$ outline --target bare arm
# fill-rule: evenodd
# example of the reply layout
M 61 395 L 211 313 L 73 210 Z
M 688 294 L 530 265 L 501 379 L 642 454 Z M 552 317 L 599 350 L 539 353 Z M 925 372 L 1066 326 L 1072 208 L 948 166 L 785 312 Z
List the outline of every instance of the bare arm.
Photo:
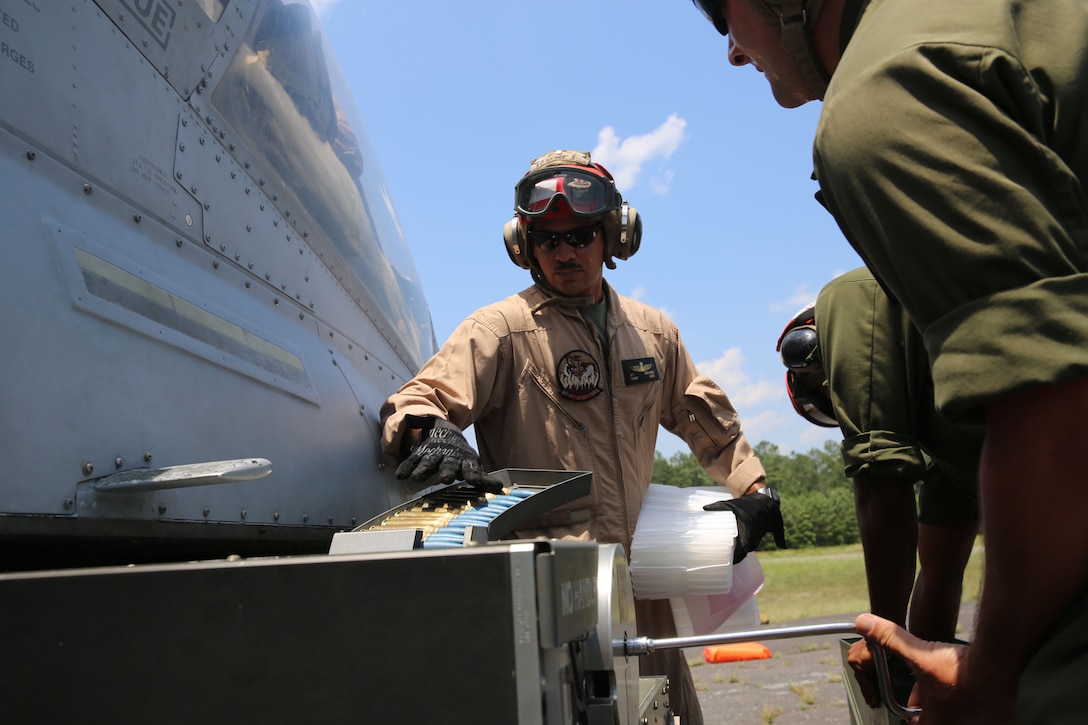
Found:
M 969 687 L 1014 693 L 1020 672 L 1058 618 L 1088 586 L 1088 486 L 1085 480 L 1086 435 L 1083 416 L 1088 409 L 1088 377 L 1066 383 L 1039 387 L 990 404 L 987 411 L 987 437 L 979 470 L 986 544 L 986 557 L 983 588 L 974 638 L 968 654 Z

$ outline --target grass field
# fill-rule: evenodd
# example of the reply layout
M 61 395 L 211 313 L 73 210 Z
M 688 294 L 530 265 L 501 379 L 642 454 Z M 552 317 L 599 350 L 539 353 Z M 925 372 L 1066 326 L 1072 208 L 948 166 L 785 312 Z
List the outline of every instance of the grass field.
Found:
M 764 585 L 757 597 L 761 614 L 774 625 L 802 618 L 865 612 L 869 609 L 864 566 L 860 544 L 837 547 L 760 552 L 758 556 L 764 572 Z M 964 580 L 964 602 L 977 599 L 981 578 L 983 554 L 980 540 L 976 546 L 967 567 Z

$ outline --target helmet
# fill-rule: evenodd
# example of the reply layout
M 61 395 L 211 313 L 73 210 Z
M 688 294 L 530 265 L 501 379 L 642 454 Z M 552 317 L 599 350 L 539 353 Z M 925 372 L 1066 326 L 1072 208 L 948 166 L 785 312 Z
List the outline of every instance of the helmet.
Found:
M 755 9 L 773 26 L 781 29 L 784 44 L 791 55 L 806 84 L 816 97 L 822 99 L 826 91 L 830 76 L 818 58 L 807 28 L 811 28 L 815 23 L 823 4 L 824 0 L 750 0 Z M 721 12 L 722 0 L 692 0 L 722 36 L 728 34 L 728 26 Z
M 801 309 L 787 324 L 779 338 L 776 347 L 787 370 L 786 377 L 787 393 L 796 412 L 810 422 L 823 427 L 838 427 L 819 353 L 818 339 L 815 323 L 813 302 Z M 818 375 L 819 383 L 814 382 L 813 375 Z
M 636 210 L 623 200 L 610 173 L 600 164 L 592 161 L 589 152 L 556 150 L 533 160 L 528 171 L 515 187 L 515 217 L 504 226 L 504 241 L 511 260 L 520 267 L 533 270 L 534 263 L 527 240 L 528 226 L 539 219 L 572 216 L 601 221 L 605 236 L 605 262 L 609 269 L 614 269 L 613 256 L 625 261 L 639 249 L 642 224 Z

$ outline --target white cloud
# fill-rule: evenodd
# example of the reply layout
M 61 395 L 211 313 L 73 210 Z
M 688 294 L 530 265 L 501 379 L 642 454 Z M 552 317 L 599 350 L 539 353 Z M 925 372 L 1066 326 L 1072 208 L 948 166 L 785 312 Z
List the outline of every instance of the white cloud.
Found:
M 741 348 L 731 348 L 724 351 L 720 357 L 711 361 L 696 363 L 699 372 L 715 381 L 726 393 L 738 409 L 750 407 L 783 397 L 784 385 L 779 381 L 752 381 L 743 368 L 745 360 Z
M 674 113 L 650 133 L 620 139 L 612 126 L 607 126 L 599 132 L 597 145 L 590 154 L 613 174 L 618 188 L 625 193 L 637 184 L 643 165 L 652 159 L 667 159 L 677 150 L 684 137 L 686 121 Z M 665 194 L 672 177 L 672 171 L 663 168 L 650 183 L 655 193 Z

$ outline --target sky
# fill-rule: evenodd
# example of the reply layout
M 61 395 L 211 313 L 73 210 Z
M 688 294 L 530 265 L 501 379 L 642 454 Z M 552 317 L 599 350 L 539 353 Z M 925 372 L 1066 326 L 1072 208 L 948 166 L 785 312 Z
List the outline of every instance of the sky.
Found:
M 785 453 L 804 453 L 840 436 L 837 429 L 819 428 L 798 417 L 789 403 L 776 342 L 787 321 L 831 279 L 862 264 L 827 212 L 814 200 L 811 145 L 820 109 L 818 101 L 793 110 L 778 107 L 763 76 L 751 66 L 729 66 L 726 41 L 688 0 L 477 0 L 461 3 L 426 0 L 312 0 L 363 118 L 426 294 L 439 345 L 469 313 L 532 284 L 528 273 L 510 262 L 502 241 L 502 227 L 513 216 L 513 189 L 532 159 L 556 148 L 587 150 L 614 175 L 621 194 L 644 220 L 641 249 L 604 276 L 617 291 L 668 313 L 701 373 L 714 379 L 732 399 L 749 442 L 770 441 Z M 662 430 L 656 449 L 667 456 L 688 450 L 683 441 Z

